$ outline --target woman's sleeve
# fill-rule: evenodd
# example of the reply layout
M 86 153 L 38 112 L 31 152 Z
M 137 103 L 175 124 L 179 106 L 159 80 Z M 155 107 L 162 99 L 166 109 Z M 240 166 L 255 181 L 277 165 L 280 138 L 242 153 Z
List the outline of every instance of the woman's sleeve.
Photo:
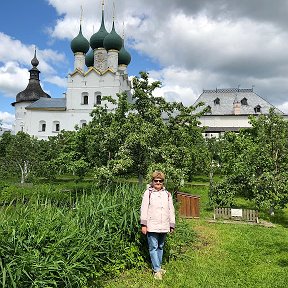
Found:
M 146 190 L 143 195 L 141 207 L 140 224 L 146 226 L 147 226 L 148 215 L 149 199 L 149 190 Z
M 175 228 L 175 211 L 173 203 L 173 199 L 171 193 L 168 193 L 169 210 L 169 214 L 170 226 L 171 228 Z

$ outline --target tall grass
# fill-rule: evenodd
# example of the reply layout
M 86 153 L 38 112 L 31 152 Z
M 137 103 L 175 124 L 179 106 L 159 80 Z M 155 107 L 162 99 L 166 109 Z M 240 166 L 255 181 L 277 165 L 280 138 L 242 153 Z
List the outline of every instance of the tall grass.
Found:
M 139 213 L 143 189 L 137 185 L 120 185 L 101 190 L 92 187 L 87 193 L 78 191 L 77 197 L 73 194 L 61 198 L 56 187 L 57 195 L 51 186 L 42 186 L 37 195 L 36 188 L 33 193 L 27 192 L 30 196 L 23 195 L 17 198 L 10 199 L 10 204 L 7 203 L 8 196 L 3 197 L 6 201 L 0 201 L 3 205 L 0 211 L 0 275 L 3 287 L 94 287 L 100 287 L 103 276 L 112 275 L 124 269 L 143 266 L 147 265 L 147 254 L 143 246 L 146 240 L 140 235 L 139 222 Z M 185 222 L 179 226 L 178 242 L 182 240 L 183 247 L 186 241 L 191 240 L 192 234 L 185 232 Z M 165 257 L 167 258 L 175 256 L 182 251 L 175 249 L 179 245 L 169 241 L 170 251 Z

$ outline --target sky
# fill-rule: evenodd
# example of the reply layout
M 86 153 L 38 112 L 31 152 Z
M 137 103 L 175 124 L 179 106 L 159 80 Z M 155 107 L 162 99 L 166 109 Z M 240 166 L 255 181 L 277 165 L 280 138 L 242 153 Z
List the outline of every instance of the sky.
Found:
M 104 0 L 106 30 L 111 31 L 113 13 L 115 17 L 115 28 L 119 35 L 125 35 L 125 46 L 132 56 L 132 60 L 127 70 L 130 76 L 138 75 L 140 71 L 148 71 L 152 80 L 160 80 L 163 86 L 156 91 L 156 95 L 163 96 L 169 101 L 180 101 L 187 105 L 192 105 L 204 89 L 227 88 L 253 88 L 256 93 L 288 115 L 288 0 L 144 0 Z M 40 64 L 39 65 L 41 84 L 44 90 L 53 97 L 62 97 L 66 89 L 67 75 L 73 71 L 74 56 L 70 48 L 70 42 L 79 32 L 81 5 L 83 9 L 82 31 L 87 40 L 100 28 L 102 0 L 82 0 L 77 1 L 65 0 L 12 0 L 1 2 L 0 19 L 0 117 L 3 127 L 12 127 L 14 119 L 14 109 L 10 104 L 15 101 L 16 94 L 26 88 L 35 47 Z

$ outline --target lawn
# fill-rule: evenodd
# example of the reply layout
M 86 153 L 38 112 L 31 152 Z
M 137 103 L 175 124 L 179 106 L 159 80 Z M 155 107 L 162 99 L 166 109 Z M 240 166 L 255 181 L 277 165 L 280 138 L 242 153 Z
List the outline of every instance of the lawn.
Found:
M 153 280 L 149 263 L 142 257 L 147 248 L 142 246 L 145 239 L 141 239 L 139 229 L 139 210 L 143 188 L 132 184 L 120 186 L 115 190 L 107 192 L 95 190 L 92 183 L 74 183 L 40 184 L 24 187 L 2 183 L 0 202 L 2 206 L 0 216 L 0 266 L 2 287 L 13 287 L 11 283 L 17 283 L 15 287 L 79 287 L 83 288 L 116 287 L 176 287 L 254 287 L 258 288 L 287 287 L 288 277 L 288 210 L 276 211 L 274 218 L 270 218 L 265 211 L 261 211 L 260 218 L 275 222 L 275 227 L 268 228 L 260 225 L 241 224 L 237 222 L 230 224 L 208 222 L 214 214 L 208 204 L 208 184 L 206 178 L 197 178 L 196 182 L 188 183 L 181 191 L 201 196 L 201 219 L 179 220 L 175 233 L 169 237 L 168 245 L 171 249 L 164 266 L 167 271 L 163 281 Z M 253 208 L 253 203 L 238 198 L 237 208 Z M 196 240 L 187 246 L 186 243 L 191 231 L 196 232 Z M 85 280 L 92 277 L 98 280 L 96 285 Z M 179 247 L 185 247 L 185 253 L 179 254 Z
M 287 210 L 277 212 L 273 222 L 276 222 L 275 227 L 268 228 L 260 225 L 239 224 L 209 223 L 207 220 L 212 218 L 213 212 L 208 209 L 208 189 L 207 185 L 189 185 L 185 190 L 201 196 L 201 219 L 187 220 L 190 228 L 197 232 L 197 241 L 188 248 L 186 253 L 164 265 L 167 272 L 162 282 L 157 281 L 153 279 L 150 269 L 146 267 L 141 270 L 137 269 L 132 269 L 120 275 L 112 281 L 107 281 L 104 287 L 148 287 L 184 287 L 251 287 L 262 288 L 287 287 L 288 277 L 288 232 L 286 228 L 287 220 Z M 246 205 L 250 207 L 251 203 L 246 203 L 239 199 L 239 205 Z M 269 220 L 267 215 L 263 212 L 259 214 Z

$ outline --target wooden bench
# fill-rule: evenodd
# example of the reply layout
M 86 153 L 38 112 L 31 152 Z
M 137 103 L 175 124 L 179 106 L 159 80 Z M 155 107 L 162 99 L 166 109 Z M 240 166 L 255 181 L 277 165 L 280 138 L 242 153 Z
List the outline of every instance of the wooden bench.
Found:
M 223 208 L 215 208 L 214 211 L 214 220 L 219 219 L 223 219 L 236 220 L 243 221 L 254 222 L 259 223 L 258 214 L 258 210 L 247 209 L 243 209 Z

